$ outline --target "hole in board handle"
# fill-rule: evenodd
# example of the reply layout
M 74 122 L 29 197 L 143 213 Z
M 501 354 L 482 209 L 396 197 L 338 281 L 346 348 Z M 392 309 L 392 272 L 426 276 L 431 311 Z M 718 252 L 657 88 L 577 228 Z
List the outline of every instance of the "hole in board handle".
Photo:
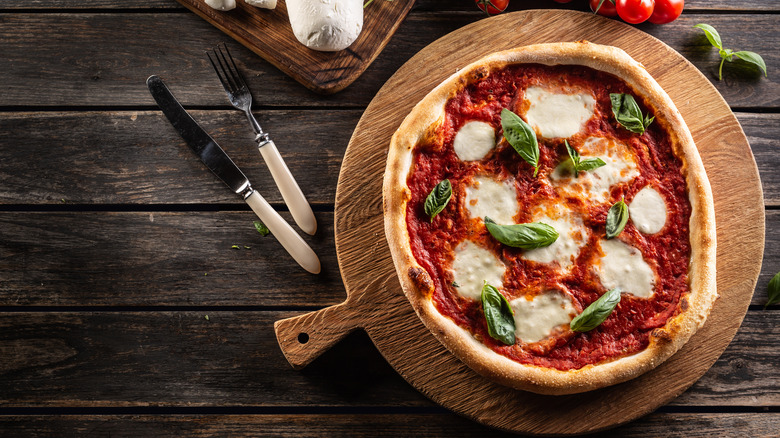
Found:
M 309 335 L 306 333 L 300 333 L 297 338 L 299 343 L 302 344 L 306 344 L 309 340 Z

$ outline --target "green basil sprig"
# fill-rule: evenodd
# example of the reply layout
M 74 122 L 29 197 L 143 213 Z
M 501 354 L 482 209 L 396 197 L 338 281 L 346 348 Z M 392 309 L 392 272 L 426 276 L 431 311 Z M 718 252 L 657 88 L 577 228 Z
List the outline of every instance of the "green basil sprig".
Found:
M 603 295 L 586 308 L 583 312 L 576 316 L 570 323 L 571 330 L 577 332 L 586 332 L 594 329 L 608 318 L 621 299 L 621 294 L 619 289 L 615 288 L 610 290 Z
M 771 279 L 768 285 L 767 290 L 768 300 L 764 307 L 765 309 L 769 306 L 780 302 L 780 271 Z
M 268 229 L 266 225 L 259 221 L 253 221 L 256 230 L 264 237 L 271 233 L 269 229 Z
M 573 169 L 575 178 L 577 177 L 579 171 L 588 171 L 607 165 L 601 158 L 591 158 L 582 160 L 580 155 L 575 149 L 571 147 L 567 140 L 565 141 L 566 148 L 573 165 Z
M 448 179 L 444 179 L 435 186 L 426 198 L 424 205 L 424 212 L 430 217 L 430 221 L 433 222 L 434 217 L 440 213 L 446 206 L 450 200 L 452 195 L 452 189 L 450 181 Z
M 622 199 L 610 207 L 606 220 L 606 235 L 607 239 L 612 239 L 622 232 L 629 218 L 629 214 L 628 207 L 624 201 L 624 199 Z
M 496 288 L 485 281 L 481 293 L 481 300 L 484 314 L 486 319 L 489 335 L 493 338 L 507 345 L 514 345 L 516 341 L 515 332 L 514 312 L 506 299 Z
M 722 71 L 725 61 L 732 62 L 734 56 L 758 67 L 762 70 L 766 78 L 767 75 L 767 67 L 765 62 L 759 54 L 749 51 L 739 51 L 735 52 L 730 49 L 724 48 L 719 34 L 713 26 L 707 24 L 701 23 L 693 26 L 704 31 L 706 37 L 711 44 L 713 46 L 718 49 L 721 60 L 719 68 L 719 75 L 718 79 L 722 81 Z
M 655 117 L 649 117 L 649 114 L 643 117 L 640 109 L 636 101 L 632 95 L 621 93 L 611 93 L 610 96 L 612 107 L 612 111 L 618 123 L 631 132 L 636 133 L 641 135 L 653 121 Z
M 523 159 L 534 167 L 534 171 L 533 176 L 536 177 L 539 169 L 539 158 L 540 152 L 538 142 L 534 130 L 516 114 L 505 108 L 501 112 L 501 123 L 504 136 L 510 144 Z
M 496 223 L 489 217 L 484 218 L 485 225 L 489 233 L 499 242 L 509 246 L 528 250 L 548 246 L 555 242 L 559 236 L 558 232 L 551 226 L 540 222 L 508 225 L 501 225 Z

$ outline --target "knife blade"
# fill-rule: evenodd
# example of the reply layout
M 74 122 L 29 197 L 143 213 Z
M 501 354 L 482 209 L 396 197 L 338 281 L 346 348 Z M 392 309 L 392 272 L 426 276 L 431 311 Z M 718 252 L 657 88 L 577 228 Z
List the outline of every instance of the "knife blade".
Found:
M 210 170 L 232 190 L 242 196 L 256 214 L 293 258 L 306 270 L 315 274 L 319 273 L 321 268 L 317 255 L 300 236 L 262 197 L 251 185 L 247 178 L 212 137 L 201 127 L 181 105 L 158 76 L 152 75 L 147 80 L 147 87 L 165 116 L 192 150 Z

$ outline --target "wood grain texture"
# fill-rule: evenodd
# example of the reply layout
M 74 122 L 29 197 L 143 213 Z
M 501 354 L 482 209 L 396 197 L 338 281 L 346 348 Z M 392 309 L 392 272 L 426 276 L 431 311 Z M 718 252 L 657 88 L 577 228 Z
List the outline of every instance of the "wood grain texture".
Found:
M 333 240 L 332 216 L 330 212 L 316 214 L 321 230 L 313 237 L 304 238 L 321 258 L 322 273 L 313 275 L 300 268 L 272 236 L 262 237 L 252 225 L 256 217 L 246 206 L 247 211 L 207 212 L 50 212 L 0 213 L 0 306 L 276 306 L 321 306 L 344 301 L 345 293 L 340 281 Z M 283 211 L 282 216 L 292 224 L 291 216 Z
M 291 368 L 279 348 L 273 332 L 274 320 L 296 316 L 299 311 L 194 309 L 180 311 L 160 309 L 152 311 L 104 311 L 95 308 L 62 312 L 17 311 L 0 313 L 0 353 L 5 358 L 0 364 L 0 408 L 86 408 L 223 407 L 294 408 L 311 409 L 310 414 L 325 408 L 346 408 L 343 412 L 331 409 L 328 413 L 348 412 L 356 408 L 387 409 L 431 409 L 436 405 L 419 393 L 393 370 L 363 331 L 354 332 L 299 372 Z M 700 410 L 724 411 L 734 406 L 755 408 L 780 406 L 780 387 L 776 377 L 776 364 L 780 357 L 775 341 L 780 335 L 780 310 L 750 311 L 733 343 L 699 381 L 671 404 L 682 408 L 693 406 Z M 433 368 L 446 357 L 431 358 L 417 341 L 395 348 L 407 348 L 409 357 Z M 574 401 L 567 397 L 540 397 L 533 403 L 560 404 L 560 409 L 569 409 Z M 462 374 L 453 376 L 444 383 L 456 382 Z M 415 331 L 409 337 L 421 337 L 425 332 Z M 483 388 L 464 397 L 478 397 Z
M 370 310 L 359 303 L 355 303 L 349 299 L 340 304 L 302 315 L 277 321 L 274 325 L 274 330 L 277 336 L 277 340 L 286 359 L 294 369 L 302 369 L 358 327 L 366 316 L 365 312 Z
M 0 184 L 0 204 L 86 204 L 236 204 L 242 201 L 206 168 L 159 111 L 56 112 L 0 112 L 0 178 L 13 183 Z M 256 111 L 257 118 L 266 131 L 270 133 L 286 163 L 310 202 L 316 207 L 330 209 L 334 202 L 336 182 L 344 151 L 361 111 L 344 109 L 337 112 L 318 110 L 272 110 Z M 195 110 L 190 113 L 220 144 L 265 198 L 274 205 L 284 206 L 281 196 L 254 142 L 254 136 L 242 112 L 236 111 L 209 111 Z M 170 86 L 175 94 L 184 87 L 181 83 Z
M 3 14 L 0 18 L 0 38 L 3 42 L 4 68 L 0 69 L 0 81 L 5 87 L 0 96 L 0 106 L 22 107 L 75 106 L 94 106 L 118 108 L 141 105 L 156 108 L 143 82 L 151 74 L 158 74 L 171 86 L 180 89 L 175 93 L 185 106 L 227 106 L 223 91 L 203 51 L 225 40 L 245 76 L 257 104 L 267 106 L 348 107 L 365 106 L 390 76 L 415 53 L 438 38 L 465 25 L 485 19 L 478 13 L 446 12 L 415 12 L 408 16 L 383 52 L 358 80 L 342 92 L 323 97 L 308 90 L 250 51 L 191 13 L 23 13 Z M 767 49 L 780 46 L 780 34 L 771 31 L 780 27 L 780 14 L 697 14 L 683 17 L 665 26 L 642 25 L 638 28 L 666 41 L 702 70 L 732 107 L 775 109 L 780 108 L 780 75 L 771 73 L 780 71 L 780 51 Z M 719 30 L 727 47 L 740 50 L 752 50 L 763 54 L 771 75 L 765 78 L 734 63 L 724 67 L 725 81 L 717 81 L 718 54 L 693 25 L 701 22 L 709 23 Z M 590 40 L 595 34 L 583 34 Z
M 436 413 L 310 415 L 292 414 L 262 415 L 117 415 L 95 416 L 82 415 L 60 416 L 8 416 L 0 418 L 0 425 L 5 437 L 50 436 L 68 437 L 72 436 L 115 435 L 146 438 L 165 437 L 185 434 L 192 437 L 229 436 L 310 437 L 334 436 L 369 437 L 373 438 L 407 436 L 424 437 L 473 437 L 477 436 L 514 437 L 518 435 L 498 432 L 452 414 Z M 654 413 L 641 420 L 599 435 L 601 437 L 636 437 L 657 436 L 686 438 L 733 437 L 772 437 L 780 427 L 780 414 L 738 413 L 717 414 L 713 413 L 686 413 L 680 414 Z
M 458 30 L 418 53 L 388 81 L 366 110 L 348 147 L 337 190 L 336 209 L 336 247 L 348 295 L 375 302 L 388 310 L 381 317 L 367 318 L 363 324 L 375 344 L 396 370 L 421 392 L 443 406 L 488 425 L 517 432 L 541 434 L 569 434 L 599 431 L 635 419 L 674 399 L 706 372 L 733 338 L 747 309 L 760 268 L 764 231 L 764 211 L 757 169 L 742 130 L 725 102 L 698 70 L 665 44 L 631 28 L 608 20 L 595 20 L 586 14 L 558 11 L 538 11 L 505 15 Z M 486 42 L 476 37 L 495 27 L 519 29 L 509 40 L 491 44 L 491 52 L 523 44 L 588 38 L 595 42 L 617 45 L 643 63 L 674 100 L 689 125 L 713 184 L 718 228 L 718 287 L 720 296 L 706 324 L 680 352 L 654 370 L 628 382 L 588 393 L 559 397 L 544 396 L 513 390 L 493 383 L 471 371 L 438 343 L 420 322 L 401 293 L 384 244 L 369 262 L 364 255 L 375 246 L 369 238 L 382 233 L 381 184 L 378 180 L 384 169 L 385 148 L 393 132 L 414 104 L 452 71 L 486 54 Z M 375 285 L 377 277 L 385 279 L 380 288 L 366 286 L 368 281 Z M 744 237 L 738 242 L 726 238 L 737 231 Z M 424 65 L 429 73 L 422 79 L 416 73 Z M 558 22 L 539 31 L 541 23 Z M 585 425 L 577 418 L 593 418 Z M 646 390 L 649 386 L 660 388 L 651 393 Z
M 285 1 L 279 2 L 274 10 L 253 7 L 243 2 L 237 2 L 237 8 L 227 13 L 213 9 L 200 0 L 176 0 L 183 5 L 281 70 L 308 88 L 319 93 L 328 94 L 340 91 L 357 79 L 381 52 L 410 9 L 415 0 L 380 1 L 363 11 L 363 28 L 356 41 L 346 49 L 336 52 L 324 52 L 312 50 L 301 44 L 294 36 L 289 20 Z

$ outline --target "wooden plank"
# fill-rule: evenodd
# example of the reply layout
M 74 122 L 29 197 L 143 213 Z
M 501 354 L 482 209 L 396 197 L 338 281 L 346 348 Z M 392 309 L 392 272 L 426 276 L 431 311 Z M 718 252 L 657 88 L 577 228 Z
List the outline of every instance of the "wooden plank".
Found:
M 780 206 L 780 132 L 777 128 L 779 119 L 777 114 L 758 114 L 736 113 L 740 123 L 748 138 L 761 178 L 765 204 L 774 207 Z
M 0 157 L 0 177 L 9 183 L 0 185 L 0 204 L 86 204 L 236 204 L 242 201 L 209 172 L 159 111 L 121 111 L 117 112 L 70 112 L 0 113 Z M 336 183 L 343 153 L 361 112 L 357 110 L 326 111 L 275 110 L 256 112 L 259 122 L 271 135 L 304 193 L 313 205 L 330 209 L 334 201 Z M 281 196 L 253 140 L 254 136 L 241 111 L 196 111 L 191 113 L 220 144 L 269 202 L 283 205 Z M 183 87 L 171 86 L 174 94 Z
M 338 412 L 333 414 L 199 415 L 134 415 L 10 416 L 0 417 L 0 425 L 6 437 L 43 436 L 79 436 L 92 435 L 148 438 L 186 435 L 192 437 L 235 436 L 287 436 L 300 438 L 330 436 L 371 437 L 395 437 L 404 436 L 427 437 L 472 437 L 476 436 L 513 437 L 517 435 L 500 432 L 450 413 L 443 412 L 421 413 L 412 410 L 402 414 L 347 414 Z M 655 413 L 627 425 L 599 434 L 600 437 L 642 437 L 655 436 L 692 438 L 725 437 L 768 437 L 774 435 L 780 427 L 780 413 Z
M 273 335 L 272 322 L 298 312 L 201 310 L 197 311 L 104 312 L 97 310 L 59 313 L 21 312 L 0 313 L 0 353 L 5 358 L 0 364 L 0 407 L 147 407 L 151 406 L 230 407 L 431 407 L 435 405 L 411 387 L 388 365 L 363 332 L 355 332 L 301 371 L 295 371 L 286 362 Z M 780 359 L 775 340 L 780 336 L 780 310 L 750 311 L 732 344 L 702 379 L 672 404 L 679 406 L 780 406 L 780 388 L 777 383 L 775 365 Z
M 437 20 L 415 20 L 402 26 L 405 35 L 396 35 L 388 47 L 357 82 L 336 96 L 322 97 L 310 91 L 253 53 L 195 15 L 188 13 L 61 14 L 5 14 L 0 21 L 0 37 L 4 42 L 5 68 L 0 69 L 0 80 L 9 85 L 0 98 L 0 106 L 149 105 L 155 105 L 143 82 L 150 74 L 158 74 L 172 86 L 180 87 L 177 95 L 185 105 L 212 106 L 227 106 L 224 93 L 204 51 L 225 40 L 244 75 L 258 105 L 365 106 L 378 88 L 407 58 L 426 43 L 478 17 L 461 17 L 457 15 Z
M 323 272 L 317 275 L 309 274 L 297 265 L 272 236 L 262 237 L 253 227 L 254 214 L 248 210 L 237 212 L 168 213 L 164 212 L 118 213 L 103 212 L 79 213 L 0 213 L 0 306 L 140 306 L 176 305 L 181 306 L 319 306 L 341 302 L 345 297 L 334 249 L 332 215 L 329 211 L 316 213 L 320 227 L 316 236 L 304 238 L 320 256 Z M 293 223 L 288 213 L 282 213 L 289 223 Z
M 764 306 L 768 300 L 767 290 L 767 286 L 772 277 L 780 271 L 780 231 L 780 211 L 776 210 L 768 210 L 766 213 L 766 228 L 765 249 L 761 272 L 756 287 L 751 304 Z
M 118 107 L 132 105 L 152 106 L 153 102 L 142 82 L 151 73 L 159 74 L 181 90 L 178 95 L 186 105 L 225 106 L 223 92 L 203 51 L 229 38 L 191 13 L 56 14 L 44 13 L 3 14 L 0 23 L 0 37 L 3 41 L 5 63 L 0 72 L 0 82 L 7 85 L 0 97 L 0 106 L 68 106 L 81 105 Z M 713 74 L 717 71 L 718 55 L 693 25 L 700 22 L 710 23 L 719 30 L 728 48 L 762 52 L 771 73 L 780 70 L 780 53 L 762 48 L 780 46 L 780 33 L 768 31 L 780 27 L 780 14 L 733 15 L 723 14 L 691 14 L 665 26 L 641 25 L 640 29 L 662 39 L 678 50 L 705 73 L 732 106 L 751 108 L 780 108 L 780 76 L 772 74 L 766 79 L 735 64 L 725 67 L 726 79 L 719 83 Z M 353 85 L 334 96 L 323 97 L 315 95 L 239 44 L 231 40 L 228 45 L 246 76 L 257 103 L 264 105 L 365 106 L 386 80 L 410 57 L 432 41 L 467 24 L 484 18 L 479 13 L 441 12 L 415 12 L 406 19 L 381 55 Z
M 158 111 L 112 111 L 105 112 L 0 112 L 0 157 L 0 176 L 11 183 L 0 185 L 0 204 L 47 205 L 76 204 L 236 204 L 240 201 L 209 173 Z M 256 110 L 260 122 L 272 135 L 291 170 L 311 203 L 322 208 L 330 208 L 334 201 L 337 179 L 346 145 L 363 111 L 346 109 L 334 111 L 316 110 Z M 264 163 L 256 150 L 244 116 L 239 111 L 219 110 L 196 110 L 191 113 L 220 143 L 270 203 L 281 205 L 282 200 Z M 738 118 L 751 144 L 761 175 L 766 206 L 780 206 L 780 114 L 737 113 Z M 107 132 L 111 134 L 111 142 L 106 141 Z

